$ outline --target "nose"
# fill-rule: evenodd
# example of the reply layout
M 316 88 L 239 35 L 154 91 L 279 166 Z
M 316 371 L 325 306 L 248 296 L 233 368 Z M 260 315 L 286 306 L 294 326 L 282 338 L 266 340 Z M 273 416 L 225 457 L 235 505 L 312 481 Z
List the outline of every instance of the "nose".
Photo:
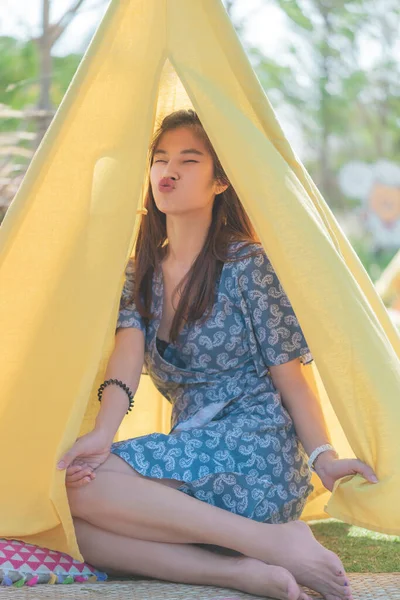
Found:
M 170 160 L 165 166 L 165 167 L 162 174 L 162 178 L 170 178 L 174 180 L 175 181 L 179 179 L 179 176 L 173 164 L 172 164 Z

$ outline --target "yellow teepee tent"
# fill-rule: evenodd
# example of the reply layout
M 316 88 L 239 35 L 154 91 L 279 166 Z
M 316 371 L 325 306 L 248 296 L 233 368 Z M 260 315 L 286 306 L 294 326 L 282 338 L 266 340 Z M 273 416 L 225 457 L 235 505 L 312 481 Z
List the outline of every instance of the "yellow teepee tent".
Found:
M 293 305 L 316 362 L 305 370 L 320 396 L 335 445 L 343 456 L 355 454 L 375 468 L 381 482 L 375 486 L 356 476 L 342 481 L 328 502 L 328 513 L 344 520 L 389 533 L 399 534 L 400 449 L 399 439 L 400 344 L 398 336 L 376 291 L 316 187 L 291 149 L 219 0 L 113 0 L 2 224 L 0 240 L 0 459 L 1 485 L 0 536 L 14 537 L 63 551 L 80 558 L 66 496 L 63 472 L 56 471 L 56 462 L 80 433 L 91 429 L 98 405 L 95 394 L 111 351 L 125 265 L 132 251 L 141 203 L 148 144 L 158 119 L 175 109 L 192 106 L 197 111 L 227 173 L 251 219 Z M 169 407 L 143 375 L 138 402 L 119 433 L 130 437 L 151 431 L 168 431 Z M 323 509 L 329 495 L 316 480 L 316 490 L 306 506 L 305 518 L 327 516 Z

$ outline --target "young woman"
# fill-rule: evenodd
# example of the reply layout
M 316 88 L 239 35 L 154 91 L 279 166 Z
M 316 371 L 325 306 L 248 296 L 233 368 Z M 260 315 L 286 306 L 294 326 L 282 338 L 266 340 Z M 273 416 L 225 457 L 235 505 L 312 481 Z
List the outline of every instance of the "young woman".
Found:
M 58 466 L 67 469 L 66 484 L 78 542 L 85 560 L 113 574 L 133 574 L 179 582 L 227 587 L 284 600 L 307 600 L 308 596 L 299 589 L 299 583 L 319 592 L 327 600 L 351 599 L 351 590 L 340 560 L 316 541 L 307 525 L 298 520 L 311 489 L 307 454 L 326 488 L 332 490 L 335 480 L 357 472 L 374 482 L 374 471 L 359 460 L 339 460 L 330 443 L 319 404 L 303 377 L 302 364 L 313 360 L 293 310 L 195 112 L 179 111 L 165 118 L 152 144 L 150 155 L 150 179 L 146 202 L 148 214 L 142 217 L 134 261 L 128 262 L 114 349 L 108 364 L 99 413 L 93 431 L 77 440 Z M 136 391 L 143 366 L 160 392 L 173 404 L 170 434 L 156 433 L 112 444 L 115 434 L 127 410 L 129 398 Z

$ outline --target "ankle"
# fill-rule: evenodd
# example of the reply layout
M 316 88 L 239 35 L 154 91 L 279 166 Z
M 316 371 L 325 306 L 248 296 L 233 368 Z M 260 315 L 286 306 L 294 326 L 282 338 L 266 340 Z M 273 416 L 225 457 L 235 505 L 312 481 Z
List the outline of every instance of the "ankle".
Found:
M 237 589 L 243 581 L 244 573 L 244 559 L 249 559 L 246 557 L 242 557 L 220 556 L 217 558 L 221 561 L 219 566 L 217 580 L 215 581 L 215 585 L 221 587 Z
M 249 562 L 254 560 L 249 557 L 245 556 L 239 556 L 237 557 L 225 557 L 230 561 L 226 563 L 226 569 L 224 572 L 225 587 L 232 587 L 238 589 L 242 585 L 244 581 L 247 577 L 247 566 Z

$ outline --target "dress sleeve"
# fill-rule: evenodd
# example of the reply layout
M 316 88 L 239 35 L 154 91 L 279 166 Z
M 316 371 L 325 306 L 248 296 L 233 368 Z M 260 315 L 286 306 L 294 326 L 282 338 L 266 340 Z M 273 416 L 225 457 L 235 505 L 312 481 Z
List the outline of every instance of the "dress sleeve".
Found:
M 264 250 L 260 247 L 259 254 L 248 258 L 244 258 L 241 267 L 238 271 L 237 287 L 239 299 L 249 335 L 250 349 L 256 361 L 261 358 L 264 364 L 269 367 L 283 364 L 297 358 L 304 364 L 312 362 L 313 358 L 290 302 Z
M 145 334 L 146 330 L 144 321 L 137 308 L 134 301 L 133 296 L 135 277 L 135 272 L 133 259 L 130 259 L 127 265 L 125 273 L 125 283 L 122 292 L 116 329 L 123 328 L 136 328 L 142 330 Z

